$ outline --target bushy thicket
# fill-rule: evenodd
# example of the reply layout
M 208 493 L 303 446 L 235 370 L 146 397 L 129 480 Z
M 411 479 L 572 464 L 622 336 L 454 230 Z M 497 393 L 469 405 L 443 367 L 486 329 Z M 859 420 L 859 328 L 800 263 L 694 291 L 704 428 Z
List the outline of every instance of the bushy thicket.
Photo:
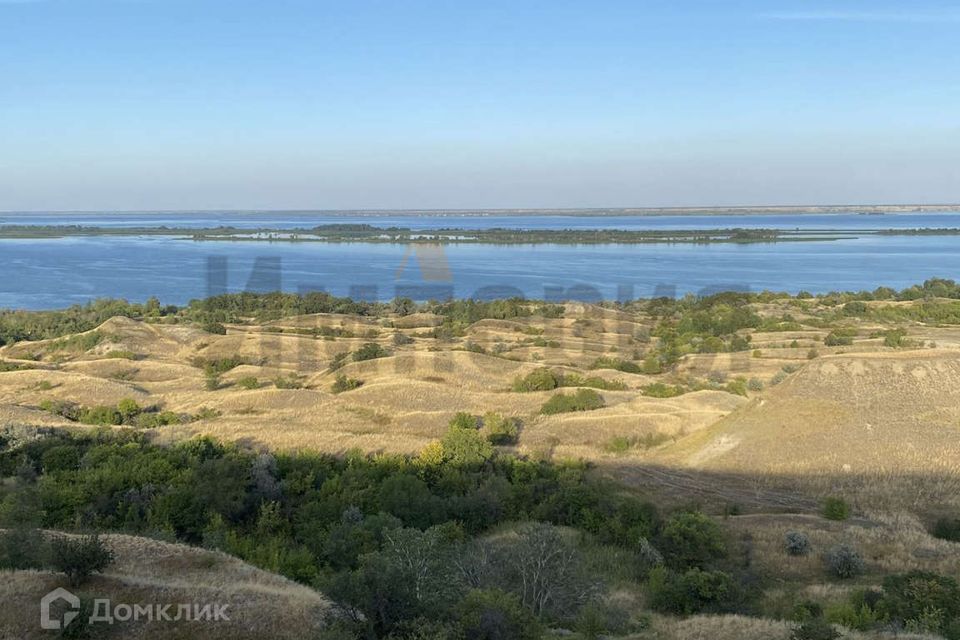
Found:
M 857 589 L 850 592 L 845 601 L 835 602 L 824 608 L 810 603 L 802 617 L 805 623 L 793 637 L 807 639 L 838 637 L 827 633 L 835 625 L 866 632 L 877 630 L 903 630 L 909 633 L 934 635 L 952 640 L 960 640 L 960 586 L 954 578 L 923 571 L 912 571 L 907 573 L 891 575 L 884 578 L 882 588 Z
M 566 373 L 545 367 L 534 370 L 525 376 L 515 378 L 512 384 L 512 390 L 519 392 L 546 391 L 562 387 L 583 387 L 606 390 L 624 390 L 627 386 L 620 380 L 609 380 L 596 376 L 589 376 L 585 377 L 575 373 Z
M 545 415 L 550 415 L 559 413 L 594 410 L 604 407 L 605 403 L 602 397 L 595 390 L 582 388 L 571 394 L 566 394 L 560 393 L 553 396 L 544 403 L 541 409 L 541 413 Z
M 300 454 L 257 454 L 201 438 L 167 447 L 152 446 L 135 432 L 49 436 L 0 453 L 0 527 L 80 528 L 154 535 L 222 549 L 252 563 L 322 589 L 350 613 L 352 632 L 378 638 L 409 628 L 433 629 L 450 624 L 459 635 L 465 633 L 464 620 L 486 625 L 486 612 L 507 626 L 506 637 L 536 637 L 542 621 L 567 620 L 573 625 L 580 608 L 602 593 L 605 575 L 592 573 L 584 559 L 584 545 L 611 545 L 637 558 L 641 539 L 666 548 L 685 535 L 662 525 L 655 508 L 591 478 L 584 464 L 555 464 L 495 454 L 473 416 L 457 416 L 444 440 L 416 457 Z M 479 536 L 492 527 L 510 522 L 527 522 L 489 540 Z M 538 586 L 525 572 L 541 572 L 547 567 L 549 579 Z M 408 562 L 413 556 L 423 560 L 414 573 Z
M 142 428 L 153 428 L 177 424 L 184 424 L 201 418 L 200 414 L 193 415 L 160 410 L 157 406 L 141 407 L 134 399 L 122 399 L 117 405 L 99 405 L 88 407 L 67 401 L 45 400 L 40 403 L 40 408 L 74 422 L 91 425 L 111 426 L 126 425 Z

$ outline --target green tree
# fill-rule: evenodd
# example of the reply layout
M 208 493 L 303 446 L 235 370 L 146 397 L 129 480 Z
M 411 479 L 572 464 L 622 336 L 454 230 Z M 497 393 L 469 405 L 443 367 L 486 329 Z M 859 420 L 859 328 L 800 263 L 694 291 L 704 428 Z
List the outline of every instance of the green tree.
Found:
M 493 454 L 493 446 L 474 428 L 467 429 L 455 427 L 450 427 L 441 442 L 445 460 L 455 465 L 462 466 L 476 466 L 482 464 L 491 458 Z
M 664 524 L 660 537 L 660 544 L 656 545 L 663 550 L 668 566 L 681 570 L 693 567 L 701 567 L 713 560 L 725 557 L 726 547 L 723 532 L 717 523 L 705 514 L 698 512 L 683 512 L 674 515 Z
M 467 593 L 457 608 L 457 616 L 464 631 L 465 640 L 537 640 L 540 636 L 540 627 L 535 617 L 524 607 L 513 594 L 494 589 L 474 590 Z
M 88 579 L 91 574 L 101 572 L 114 562 L 114 554 L 103 543 L 97 535 L 93 535 L 75 539 L 60 536 L 51 543 L 51 553 L 52 565 L 56 570 L 66 574 L 71 585 L 75 587 L 80 585 Z

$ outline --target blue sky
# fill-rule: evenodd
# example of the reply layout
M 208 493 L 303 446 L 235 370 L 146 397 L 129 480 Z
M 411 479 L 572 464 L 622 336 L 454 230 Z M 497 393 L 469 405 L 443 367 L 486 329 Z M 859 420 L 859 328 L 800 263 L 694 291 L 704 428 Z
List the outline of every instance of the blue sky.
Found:
M 536 1 L 196 0 L 0 0 L 0 210 L 583 207 L 960 201 L 960 6 L 955 1 L 811 0 Z

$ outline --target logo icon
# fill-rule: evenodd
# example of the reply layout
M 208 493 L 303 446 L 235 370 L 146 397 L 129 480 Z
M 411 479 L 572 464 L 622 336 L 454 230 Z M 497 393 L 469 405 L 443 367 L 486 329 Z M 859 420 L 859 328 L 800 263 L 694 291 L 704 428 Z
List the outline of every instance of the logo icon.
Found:
M 42 629 L 49 630 L 58 630 L 66 628 L 78 615 L 80 608 L 80 598 L 63 588 L 57 588 L 43 597 L 40 602 L 40 624 Z M 64 612 L 61 619 L 51 619 L 51 605 L 61 599 L 66 602 L 70 609 Z

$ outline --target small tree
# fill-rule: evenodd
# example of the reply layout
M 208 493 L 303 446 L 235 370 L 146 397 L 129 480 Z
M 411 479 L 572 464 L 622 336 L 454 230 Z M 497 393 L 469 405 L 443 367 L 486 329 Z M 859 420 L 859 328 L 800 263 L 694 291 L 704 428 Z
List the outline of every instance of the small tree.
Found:
M 136 401 L 130 398 L 124 398 L 118 403 L 117 408 L 123 420 L 126 421 L 131 419 L 141 412 L 142 410 Z
M 699 512 L 685 512 L 676 514 L 667 521 L 662 530 L 660 548 L 664 551 L 668 565 L 681 570 L 693 567 L 701 567 L 708 562 L 726 556 L 726 547 L 723 533 L 719 525 L 707 515 Z
M 785 535 L 785 549 L 788 554 L 792 556 L 804 556 L 809 554 L 811 550 L 811 546 L 810 541 L 807 535 L 801 532 L 791 531 Z
M 489 412 L 483 416 L 483 430 L 487 439 L 491 444 L 500 445 L 516 444 L 519 432 L 518 421 L 516 418 L 505 417 L 499 413 Z
M 40 569 L 45 567 L 47 563 L 48 549 L 40 532 L 36 529 L 23 526 L 17 526 L 0 533 L 0 569 L 20 570 L 25 569 Z
M 331 388 L 332 393 L 337 394 L 358 388 L 363 385 L 363 381 L 358 379 L 348 377 L 343 374 L 338 374 Z
M 358 350 L 353 353 L 353 360 L 358 362 L 386 357 L 390 355 L 389 351 L 378 344 L 370 342 L 362 345 Z
M 846 501 L 839 497 L 831 496 L 824 500 L 822 511 L 822 516 L 830 520 L 841 521 L 848 519 L 850 513 L 850 509 Z
M 87 580 L 91 574 L 101 572 L 114 561 L 114 553 L 106 547 L 97 535 L 92 535 L 76 539 L 64 537 L 59 537 L 51 543 L 52 563 L 55 569 L 67 575 L 71 586 L 78 586 Z
M 248 390 L 253 390 L 259 388 L 260 384 L 258 379 L 253 376 L 246 376 L 238 379 L 236 383 L 238 387 Z
M 683 573 L 675 573 L 660 565 L 651 570 L 648 585 L 652 608 L 660 612 L 687 615 L 707 611 L 718 612 L 729 610 L 738 597 L 737 585 L 730 575 L 721 571 L 704 571 L 698 568 L 690 569 Z
M 475 466 L 482 464 L 493 456 L 493 447 L 479 432 L 476 427 L 477 419 L 469 414 L 461 413 L 455 417 L 442 441 L 442 446 L 444 459 L 457 465 Z M 472 421 L 473 426 L 465 427 L 460 424 L 467 422 L 463 417 L 465 417 Z
M 448 425 L 450 429 L 457 429 L 474 430 L 478 429 L 480 425 L 480 421 L 478 417 L 472 414 L 465 412 L 458 412 L 450 421 Z
M 858 551 L 847 545 L 839 545 L 830 549 L 825 556 L 825 560 L 828 570 L 836 577 L 842 579 L 847 579 L 855 577 L 864 571 L 864 562 Z

